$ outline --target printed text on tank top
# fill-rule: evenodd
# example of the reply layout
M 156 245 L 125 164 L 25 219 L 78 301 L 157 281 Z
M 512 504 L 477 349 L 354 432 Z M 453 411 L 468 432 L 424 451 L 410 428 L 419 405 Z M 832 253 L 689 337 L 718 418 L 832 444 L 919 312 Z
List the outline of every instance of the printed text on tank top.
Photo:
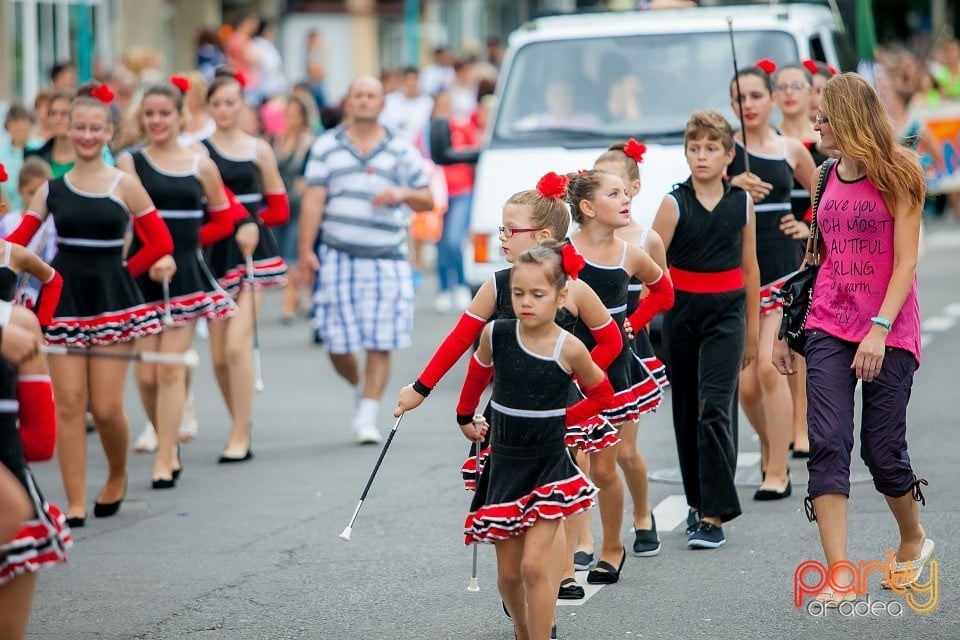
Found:
M 619 240 L 622 246 L 622 250 L 620 260 L 617 265 L 603 265 L 597 264 L 591 261 L 584 256 L 584 260 L 586 264 L 597 269 L 612 271 L 619 270 L 626 273 L 625 265 L 628 249 L 628 245 L 625 241 Z M 627 307 L 626 303 L 613 307 L 607 307 L 607 311 L 612 315 L 625 312 Z M 583 255 L 575 245 L 572 238 L 568 241 L 577 251 Z

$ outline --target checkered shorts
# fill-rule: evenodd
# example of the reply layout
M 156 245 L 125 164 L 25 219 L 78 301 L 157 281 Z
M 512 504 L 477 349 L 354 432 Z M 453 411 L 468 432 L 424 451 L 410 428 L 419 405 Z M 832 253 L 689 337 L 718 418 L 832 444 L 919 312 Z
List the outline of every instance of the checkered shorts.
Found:
M 314 325 L 318 335 L 330 353 L 339 354 L 354 353 L 363 350 L 391 351 L 409 346 L 414 314 L 414 295 L 410 263 L 406 260 L 363 258 L 355 257 L 322 244 L 319 250 L 320 268 L 315 295 Z

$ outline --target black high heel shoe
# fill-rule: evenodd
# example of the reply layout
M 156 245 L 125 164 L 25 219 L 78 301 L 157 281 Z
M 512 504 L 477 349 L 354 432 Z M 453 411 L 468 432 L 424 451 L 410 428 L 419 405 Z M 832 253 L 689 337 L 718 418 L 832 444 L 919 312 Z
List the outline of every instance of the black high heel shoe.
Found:
M 228 464 L 245 462 L 253 459 L 254 455 L 251 449 L 249 447 L 245 454 L 241 457 L 231 457 L 223 454 L 219 457 L 218 462 L 220 464 Z
M 71 529 L 80 528 L 85 526 L 86 519 L 86 515 L 82 516 L 66 517 L 66 523 Z
M 177 447 L 177 453 L 176 460 L 179 467 L 172 471 L 172 480 L 177 481 L 183 470 L 183 466 L 180 453 L 180 445 L 178 442 Z M 157 486 L 153 488 L 158 488 Z
M 152 488 L 157 490 L 162 489 L 170 489 L 175 488 L 176 484 L 176 473 L 172 478 L 168 479 L 160 478 L 156 478 L 152 479 Z
M 126 490 L 126 482 L 125 482 L 123 494 L 120 499 L 114 502 L 107 503 L 95 502 L 93 516 L 99 518 L 114 516 L 119 510 L 121 505 L 125 498 Z

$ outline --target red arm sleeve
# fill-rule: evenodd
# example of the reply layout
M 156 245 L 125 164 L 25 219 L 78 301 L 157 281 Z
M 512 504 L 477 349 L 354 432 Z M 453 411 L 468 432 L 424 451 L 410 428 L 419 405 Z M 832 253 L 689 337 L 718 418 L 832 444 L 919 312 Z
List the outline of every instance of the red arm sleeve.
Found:
M 486 321 L 468 313 L 464 312 L 453 329 L 439 346 L 434 354 L 418 378 L 419 383 L 431 390 L 438 384 L 441 379 L 470 347 L 481 333 Z
M 19 404 L 20 435 L 25 459 L 29 462 L 49 461 L 54 455 L 57 429 L 55 404 L 52 385 L 48 375 L 31 375 L 19 377 L 17 384 L 17 397 Z
M 39 229 L 42 223 L 40 217 L 31 211 L 27 211 L 23 216 L 21 221 L 17 228 L 5 238 L 6 241 L 23 246 L 27 245 Z
M 620 328 L 612 318 L 608 322 L 599 327 L 589 329 L 596 344 L 590 352 L 591 358 L 601 369 L 606 370 L 616 359 L 623 350 L 623 337 Z
M 254 218 L 243 204 L 238 201 L 234 193 L 229 188 L 225 187 L 224 188 L 229 204 L 230 217 L 234 225 L 237 226 L 246 222 L 257 222 Z
M 494 369 L 492 365 L 483 365 L 474 354 L 469 363 L 466 377 L 464 381 L 456 411 L 458 416 L 471 416 L 475 414 L 482 394 L 492 378 Z
M 670 309 L 674 303 L 674 291 L 672 283 L 664 272 L 655 282 L 645 283 L 649 291 L 648 295 L 641 299 L 638 307 L 628 319 L 634 332 L 638 332 L 647 325 L 657 313 Z
M 202 225 L 199 231 L 200 246 L 205 247 L 230 236 L 234 230 L 234 214 L 230 206 L 229 199 L 227 204 L 218 209 L 208 209 L 209 219 L 206 223 Z
M 45 327 L 51 324 L 56 309 L 60 298 L 63 286 L 63 279 L 55 269 L 51 278 L 43 284 L 40 291 L 36 313 L 40 325 Z
M 288 196 L 285 192 L 274 192 L 265 194 L 266 208 L 260 211 L 259 217 L 265 226 L 269 227 L 281 225 L 287 223 L 290 217 L 290 208 Z
M 582 390 L 586 397 L 568 408 L 566 416 L 566 425 L 570 426 L 578 424 L 600 413 L 604 410 L 612 407 L 614 403 L 614 390 L 608 378 L 605 374 L 603 380 L 592 387 L 587 387 Z
M 146 272 L 157 260 L 173 251 L 173 241 L 166 224 L 155 208 L 134 217 L 133 225 L 135 232 L 143 247 L 127 260 L 127 267 L 131 274 L 136 277 Z

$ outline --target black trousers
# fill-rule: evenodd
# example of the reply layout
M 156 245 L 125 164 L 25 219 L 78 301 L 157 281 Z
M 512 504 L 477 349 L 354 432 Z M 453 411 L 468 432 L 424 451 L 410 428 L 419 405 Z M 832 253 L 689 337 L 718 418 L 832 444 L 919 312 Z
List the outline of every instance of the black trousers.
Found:
M 663 329 L 672 391 L 673 420 L 681 473 L 688 504 L 700 511 L 702 516 L 718 517 L 725 522 L 742 514 L 735 483 L 738 440 L 736 419 L 738 379 L 745 343 L 745 291 L 699 294 L 677 291 L 675 305 L 665 316 Z

